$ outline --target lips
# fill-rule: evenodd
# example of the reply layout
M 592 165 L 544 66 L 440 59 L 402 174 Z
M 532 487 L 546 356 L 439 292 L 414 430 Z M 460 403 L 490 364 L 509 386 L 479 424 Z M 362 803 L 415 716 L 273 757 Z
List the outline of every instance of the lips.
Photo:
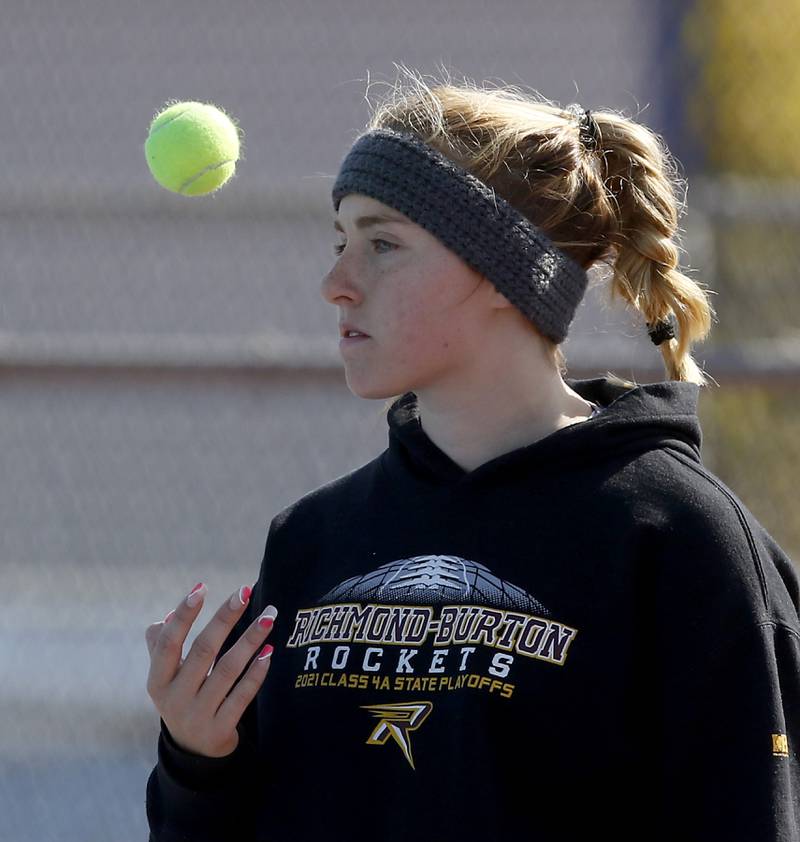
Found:
M 349 338 L 348 334 L 352 332 L 359 334 L 364 337 L 368 338 L 369 336 L 366 332 L 362 330 L 358 327 L 349 323 L 340 323 L 340 336 L 343 338 Z

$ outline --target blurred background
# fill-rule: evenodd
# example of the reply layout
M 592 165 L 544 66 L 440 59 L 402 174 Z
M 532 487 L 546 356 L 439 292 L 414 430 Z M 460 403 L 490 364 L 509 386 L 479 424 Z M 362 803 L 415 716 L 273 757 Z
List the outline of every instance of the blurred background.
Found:
M 795 0 L 752 0 L 745 16 L 738 0 L 492 0 L 405 0 L 254 0 L 145 2 L 141 0 L 0 0 L 0 476 L 0 817 L 0 840 L 115 842 L 146 839 L 145 784 L 156 758 L 159 717 L 146 693 L 145 626 L 162 619 L 199 580 L 209 584 L 209 599 L 185 648 L 228 593 L 257 579 L 270 520 L 290 502 L 373 459 L 389 442 L 382 401 L 364 401 L 348 392 L 338 347 L 338 312 L 320 296 L 320 282 L 334 260 L 330 190 L 341 159 L 396 75 L 395 61 L 436 77 L 442 64 L 458 78 L 532 88 L 559 104 L 618 109 L 662 134 L 688 181 L 682 269 L 711 288 L 718 321 L 694 357 L 716 382 L 700 392 L 704 463 L 728 483 L 794 560 L 800 559 L 800 519 L 795 481 L 800 469 L 800 236 L 800 21 Z M 212 101 L 236 119 L 244 132 L 244 154 L 234 179 L 217 194 L 190 199 L 159 188 L 147 169 L 143 149 L 150 121 L 168 100 Z M 600 377 L 608 370 L 643 383 L 665 379 L 660 354 L 633 313 L 609 306 L 604 276 L 595 274 L 563 348 L 572 377 Z

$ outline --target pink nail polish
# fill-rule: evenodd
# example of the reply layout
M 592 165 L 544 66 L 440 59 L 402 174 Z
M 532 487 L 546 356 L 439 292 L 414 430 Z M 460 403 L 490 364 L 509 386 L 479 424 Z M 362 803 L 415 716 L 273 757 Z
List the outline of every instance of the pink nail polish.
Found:
M 204 587 L 204 583 L 199 582 L 192 590 L 187 597 L 186 600 L 187 605 L 192 608 L 199 604 L 205 593 L 199 593 Z

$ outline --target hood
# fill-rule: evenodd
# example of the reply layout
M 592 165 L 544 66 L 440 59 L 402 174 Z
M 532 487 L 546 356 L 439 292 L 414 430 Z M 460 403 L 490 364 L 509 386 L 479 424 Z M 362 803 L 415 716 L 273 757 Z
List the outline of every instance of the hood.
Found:
M 563 378 L 566 384 L 587 400 L 600 405 L 602 412 L 589 419 L 560 429 L 530 444 L 499 456 L 470 471 L 465 471 L 433 443 L 422 427 L 416 393 L 408 392 L 397 399 L 388 410 L 389 446 L 383 455 L 384 467 L 395 481 L 413 480 L 431 486 L 457 486 L 477 484 L 500 484 L 519 475 L 575 468 L 655 449 L 676 449 L 700 463 L 702 435 L 697 412 L 699 385 L 678 380 L 633 385 L 612 375 L 593 379 Z

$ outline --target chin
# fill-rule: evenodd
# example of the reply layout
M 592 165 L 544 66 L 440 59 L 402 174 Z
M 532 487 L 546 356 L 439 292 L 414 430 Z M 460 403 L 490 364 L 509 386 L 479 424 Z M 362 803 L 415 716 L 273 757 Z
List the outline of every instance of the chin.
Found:
M 349 390 L 354 396 L 370 400 L 383 400 L 391 398 L 395 399 L 409 391 L 413 391 L 413 386 L 405 386 L 400 383 L 392 383 L 388 382 L 374 383 L 359 382 L 359 378 L 351 378 L 346 376 L 347 385 Z
M 404 392 L 395 392 L 390 389 L 380 389 L 358 388 L 352 385 L 348 384 L 348 388 L 353 395 L 362 399 L 375 400 L 394 398 Z

